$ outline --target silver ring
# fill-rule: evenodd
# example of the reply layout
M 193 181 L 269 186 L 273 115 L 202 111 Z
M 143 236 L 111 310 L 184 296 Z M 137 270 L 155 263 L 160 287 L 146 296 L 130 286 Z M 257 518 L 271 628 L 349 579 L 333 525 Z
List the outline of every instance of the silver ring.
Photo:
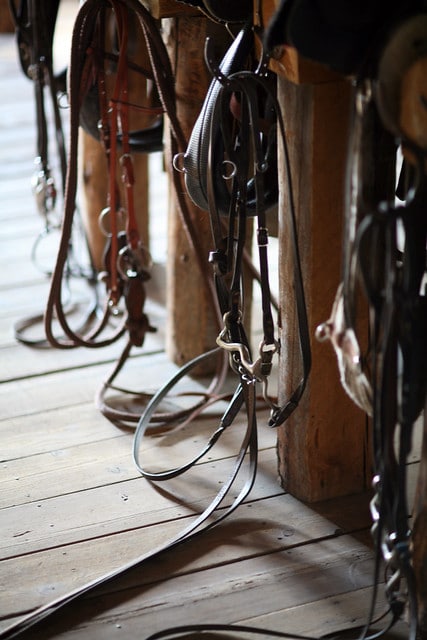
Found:
M 222 164 L 224 168 L 225 167 L 230 166 L 232 167 L 231 173 L 222 172 L 222 178 L 225 180 L 230 180 L 234 178 L 236 176 L 237 172 L 237 167 L 235 163 L 229 160 L 223 160 Z
M 184 161 L 185 153 L 181 152 L 182 153 L 175 154 L 172 161 L 173 168 L 177 171 L 181 173 L 186 173 L 186 169 L 185 169 L 183 161 Z

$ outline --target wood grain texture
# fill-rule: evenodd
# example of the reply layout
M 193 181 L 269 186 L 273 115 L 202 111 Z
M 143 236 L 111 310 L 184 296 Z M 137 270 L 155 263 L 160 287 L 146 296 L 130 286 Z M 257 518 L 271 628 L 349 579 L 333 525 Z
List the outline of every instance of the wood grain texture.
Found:
M 212 300 L 206 286 L 206 281 L 179 212 L 179 206 L 171 187 L 168 226 L 168 313 L 169 319 L 166 350 L 171 359 L 178 364 L 184 364 L 196 356 L 212 348 L 218 331 L 217 323 L 212 306 Z M 187 141 L 203 103 L 211 79 L 204 61 L 204 44 L 207 36 L 213 37 L 220 50 L 225 48 L 224 30 L 204 17 L 190 19 L 184 16 L 164 21 L 164 37 L 172 64 L 175 77 L 175 84 L 177 115 Z M 202 267 L 207 277 L 211 278 L 211 266 L 208 261 L 209 252 L 213 249 L 210 224 L 208 213 L 198 208 L 187 196 L 186 201 L 201 253 L 205 255 L 205 261 Z M 166 154 L 170 181 L 172 184 L 172 149 L 167 145 Z M 185 196 L 184 182 L 181 189 Z M 212 369 L 212 363 L 208 363 L 208 367 Z M 165 144 L 169 145 L 168 137 Z
M 312 369 L 307 388 L 299 407 L 280 431 L 279 440 L 280 468 L 285 488 L 303 500 L 314 501 L 365 490 L 370 476 L 366 419 L 363 413 L 351 403 L 340 386 L 338 368 L 332 350 L 314 339 L 316 326 L 329 317 L 336 290 L 340 280 L 342 253 L 341 249 L 344 208 L 344 187 L 350 101 L 350 88 L 347 82 L 301 85 L 279 78 L 279 94 L 287 130 L 294 200 L 295 204 L 312 353 Z M 282 169 L 279 241 L 282 253 L 280 258 L 282 321 L 281 386 L 282 400 L 286 398 L 297 383 L 301 374 L 298 328 L 294 304 L 292 251 L 287 215 L 289 199 Z

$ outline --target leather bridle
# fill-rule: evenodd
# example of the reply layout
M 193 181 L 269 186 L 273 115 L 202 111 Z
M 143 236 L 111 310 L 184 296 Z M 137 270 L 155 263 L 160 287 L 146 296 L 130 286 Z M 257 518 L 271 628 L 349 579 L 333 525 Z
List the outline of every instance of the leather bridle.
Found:
M 43 228 L 34 241 L 31 253 L 32 260 L 37 269 L 47 276 L 51 276 L 51 268 L 40 261 L 39 250 L 43 240 L 52 233 L 60 230 L 61 217 L 58 212 L 61 205 L 65 187 L 67 167 L 66 149 L 61 102 L 66 92 L 66 69 L 56 75 L 54 71 L 53 45 L 59 0 L 52 0 L 40 4 L 34 0 L 21 0 L 18 5 L 14 0 L 9 0 L 9 5 L 15 26 L 19 57 L 23 72 L 33 82 L 37 137 L 36 144 L 35 170 L 32 180 L 32 188 L 38 212 L 44 221 Z M 76 243 L 79 226 L 75 224 L 74 243 L 69 244 L 64 272 L 64 277 L 67 287 L 72 278 L 85 279 L 92 287 L 93 271 L 91 265 L 84 264 L 73 247 Z M 47 346 L 46 338 L 31 338 L 31 331 L 35 326 L 43 324 L 43 314 L 38 314 L 17 321 L 14 326 L 15 337 L 22 343 L 40 347 Z M 52 168 L 50 155 L 54 155 L 58 165 L 57 170 Z M 50 126 L 51 118 L 53 122 L 53 147 Z M 59 176 L 60 184 L 55 181 Z M 73 309 L 67 305 L 69 311 Z
M 70 144 L 62 235 L 45 314 L 45 328 L 49 342 L 58 348 L 67 349 L 81 346 L 96 348 L 108 345 L 127 333 L 128 341 L 112 372 L 104 382 L 97 394 L 97 403 L 104 415 L 117 422 L 137 422 L 140 414 L 129 411 L 120 411 L 109 405 L 105 394 L 114 387 L 115 379 L 127 360 L 133 346 L 142 346 L 147 332 L 154 330 L 144 312 L 145 292 L 144 283 L 149 277 L 149 254 L 140 240 L 134 213 L 133 192 L 132 139 L 136 136 L 129 126 L 129 113 L 134 107 L 126 96 L 126 76 L 129 65 L 127 50 L 128 11 L 139 17 L 140 35 L 145 41 L 150 69 L 141 69 L 142 76 L 151 78 L 155 84 L 159 98 L 159 105 L 137 108 L 149 112 L 157 117 L 160 111 L 168 114 L 171 150 L 175 153 L 186 147 L 186 141 L 176 115 L 173 75 L 170 62 L 156 22 L 138 2 L 88 2 L 81 7 L 74 26 L 69 77 L 70 127 Z M 102 311 L 86 333 L 77 332 L 69 325 L 62 298 L 62 279 L 74 212 L 78 181 L 77 166 L 81 106 L 85 105 L 85 91 L 95 73 L 98 90 L 101 140 L 104 146 L 109 168 L 109 191 L 108 214 L 110 228 L 104 273 L 100 274 L 107 288 L 107 293 Z M 113 8 L 119 48 L 114 61 L 118 71 L 112 93 L 107 95 L 103 60 L 111 61 L 103 43 L 105 12 Z M 206 274 L 205 259 L 197 243 L 197 235 L 181 186 L 176 182 L 179 210 L 201 273 Z M 225 371 L 223 359 L 219 358 L 210 387 L 192 409 L 167 415 L 161 413 L 153 419 L 162 423 L 165 419 L 175 420 L 204 405 L 222 387 Z M 116 168 L 119 155 L 124 191 L 124 202 L 121 201 L 116 180 Z M 215 309 L 215 300 L 212 279 L 205 275 L 204 279 Z M 122 208 L 126 211 L 126 228 L 123 232 L 119 226 Z M 54 329 L 58 322 L 64 335 L 59 337 Z
M 199 127 L 200 131 L 212 129 L 208 140 L 203 138 L 195 147 L 200 149 L 203 144 L 208 150 L 207 162 L 203 156 L 199 161 L 206 166 L 208 207 L 214 245 L 209 257 L 213 269 L 218 305 L 222 318 L 217 344 L 228 356 L 230 368 L 238 378 L 238 385 L 230 404 L 205 449 L 191 461 L 176 469 L 158 473 L 149 473 L 140 461 L 140 444 L 156 408 L 172 388 L 193 367 L 192 363 L 185 365 L 154 397 L 140 419 L 134 441 L 134 460 L 141 473 L 151 480 L 164 480 L 182 473 L 209 451 L 225 429 L 231 425 L 242 405 L 246 406 L 249 432 L 256 432 L 256 387 L 260 384 L 263 390 L 262 397 L 271 411 L 269 425 L 274 427 L 282 424 L 298 405 L 308 378 L 311 361 L 310 345 L 299 256 L 295 211 L 291 194 L 289 214 L 293 253 L 289 258 L 293 263 L 302 365 L 302 378 L 288 401 L 282 407 L 268 394 L 268 383 L 274 356 L 278 355 L 279 343 L 274 334 L 275 324 L 273 319 L 268 267 L 268 251 L 267 206 L 264 199 L 264 173 L 267 169 L 266 151 L 261 143 L 263 136 L 268 135 L 263 129 L 264 120 L 258 106 L 268 99 L 275 114 L 273 127 L 277 125 L 287 164 L 288 158 L 284 125 L 275 93 L 274 78 L 267 68 L 268 60 L 263 58 L 254 71 L 249 68 L 224 75 L 224 62 L 218 66 L 208 39 L 206 46 L 205 57 L 215 83 L 220 85 L 210 109 L 202 109 L 202 118 L 208 113 L 208 122 Z M 252 357 L 251 348 L 244 324 L 245 313 L 242 281 L 248 216 L 246 198 L 249 174 L 255 184 L 257 235 L 263 328 L 263 336 L 256 357 Z M 231 167 L 231 175 L 224 174 L 223 180 L 229 182 L 230 201 L 227 221 L 218 211 L 216 194 L 217 158 L 214 165 L 214 147 L 217 142 L 218 122 L 223 139 L 224 157 L 220 164 L 225 168 Z M 252 28 L 246 26 L 235 40 L 249 52 L 245 38 L 253 38 Z M 176 156 L 173 163 L 185 174 L 190 146 L 182 157 Z M 236 100 L 240 106 L 238 120 L 233 117 L 229 106 Z M 288 190 L 292 195 L 292 183 L 288 172 Z
M 385 569 L 385 593 L 390 609 L 390 627 L 406 612 L 409 622 L 408 638 L 416 640 L 418 625 L 416 587 L 411 555 L 412 535 L 408 519 L 410 509 L 407 499 L 407 465 L 412 446 L 414 424 L 424 408 L 426 389 L 425 359 L 427 354 L 425 331 L 427 306 L 421 283 L 425 275 L 427 230 L 425 211 L 426 194 L 425 153 L 405 137 L 395 138 L 384 128 L 379 114 L 372 82 L 365 79 L 355 87 L 355 108 L 352 139 L 346 225 L 344 245 L 343 280 L 334 303 L 342 306 L 341 316 L 333 312 L 331 319 L 320 330 L 321 337 L 329 337 L 346 372 L 341 373 L 348 393 L 372 418 L 373 442 L 373 497 L 371 501 L 372 533 L 376 548 L 375 585 L 379 582 L 381 566 Z M 403 150 L 408 149 L 418 158 L 418 164 L 409 171 L 404 159 L 403 172 L 416 178 L 404 188 L 400 180 L 400 205 L 395 200 L 396 153 L 399 143 Z M 366 354 L 359 347 L 356 301 L 363 291 L 369 310 L 369 339 Z M 371 181 L 372 160 L 377 163 L 377 184 L 374 192 L 366 185 Z M 404 230 L 404 246 L 400 247 L 398 225 Z M 373 614 L 377 593 L 376 587 L 369 616 L 369 623 Z M 381 171 L 377 162 L 381 158 L 384 163 Z
M 288 157 L 284 125 L 275 93 L 274 79 L 267 70 L 267 59 L 263 59 L 256 69 L 249 68 L 226 77 L 216 63 L 208 44 L 206 54 L 215 82 L 221 82 L 220 96 L 213 110 L 214 118 L 220 118 L 226 148 L 232 168 L 230 205 L 227 226 L 216 211 L 214 187 L 210 176 L 208 192 L 214 247 L 210 257 L 215 278 L 206 280 L 218 321 L 218 347 L 187 364 L 153 396 L 139 420 L 134 439 L 134 459 L 139 472 L 150 481 L 163 481 L 181 474 L 202 459 L 216 443 L 224 431 L 232 426 L 239 412 L 244 408 L 246 417 L 246 428 L 232 471 L 213 500 L 193 522 L 165 545 L 41 608 L 0 634 L 0 638 L 12 638 L 32 628 L 51 614 L 94 588 L 205 531 L 223 520 L 247 497 L 255 480 L 257 464 L 257 388 L 260 383 L 263 388 L 263 399 L 271 408 L 270 426 L 280 425 L 296 407 L 304 390 L 310 367 L 310 351 L 298 247 L 297 231 L 289 166 L 286 175 L 291 204 L 288 214 L 294 247 L 289 259 L 293 261 L 300 331 L 303 377 L 289 401 L 282 408 L 269 394 L 267 384 L 274 356 L 278 354 L 279 343 L 275 337 L 272 310 L 274 300 L 270 292 L 268 273 L 268 234 L 262 175 L 266 169 L 265 148 L 261 143 L 264 134 L 258 104 L 267 97 L 270 99 L 286 161 Z M 110 338 L 103 340 L 100 336 L 108 321 L 108 308 L 98 327 L 86 335 L 75 335 L 61 310 L 61 278 L 77 185 L 77 166 L 73 159 L 77 157 L 78 106 L 81 100 L 80 87 L 85 65 L 84 53 L 92 42 L 93 30 L 100 8 L 113 5 L 118 12 L 131 11 L 139 20 L 145 38 L 161 102 L 170 119 L 171 148 L 174 156 L 187 152 L 186 142 L 176 117 L 172 74 L 169 61 L 156 24 L 138 0 L 114 0 L 102 3 L 97 0 L 86 0 L 79 12 L 74 29 L 70 73 L 71 136 L 62 242 L 52 283 L 46 319 L 48 337 L 58 348 L 70 348 L 81 345 L 92 347 L 108 344 L 126 329 L 127 316 Z M 204 359 L 219 355 L 223 377 L 224 363 L 237 375 L 237 387 L 216 429 L 205 446 L 193 459 L 172 469 L 160 472 L 151 472 L 141 460 L 141 443 L 147 431 L 159 416 L 159 405 L 176 384 Z M 245 202 L 248 182 L 249 158 L 253 153 L 253 180 L 256 197 L 256 211 L 258 247 L 260 270 L 258 278 L 262 290 L 263 338 L 256 359 L 252 358 L 249 340 L 244 327 L 244 301 L 242 297 L 242 265 L 248 261 L 245 245 L 247 217 Z M 201 268 L 205 272 L 206 258 L 198 247 L 197 235 L 188 212 L 182 190 L 182 176 L 177 170 L 173 174 L 181 214 Z M 177 417 L 190 420 L 218 397 L 217 392 L 210 394 L 189 411 Z M 237 99 L 241 106 L 235 124 L 230 127 L 230 98 Z M 50 329 L 55 314 L 66 337 L 58 341 Z M 126 252 L 139 251 L 138 242 L 133 246 L 128 237 L 124 246 Z M 138 270 L 131 261 L 131 273 L 124 273 L 131 281 Z M 224 501 L 236 492 L 230 503 L 224 509 Z M 235 486 L 243 474 L 244 481 L 236 491 Z M 127 348 L 133 343 L 131 335 Z

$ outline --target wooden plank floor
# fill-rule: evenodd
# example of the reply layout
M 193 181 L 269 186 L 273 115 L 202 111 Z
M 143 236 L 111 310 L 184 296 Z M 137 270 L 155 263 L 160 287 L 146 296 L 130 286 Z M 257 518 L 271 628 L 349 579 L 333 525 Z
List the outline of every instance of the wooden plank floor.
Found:
M 101 350 L 58 351 L 26 347 L 13 339 L 14 322 L 43 310 L 49 282 L 30 262 L 31 247 L 41 227 L 30 190 L 35 134 L 31 84 L 19 71 L 13 37 L 3 34 L 0 38 L 0 266 L 0 429 L 2 448 L 0 471 L 0 632 L 31 611 L 150 551 L 177 534 L 216 493 L 231 469 L 244 429 L 243 416 L 234 428 L 190 474 L 167 483 L 161 492 L 139 476 L 132 459 L 133 432 L 118 428 L 101 416 L 94 404 L 94 394 L 120 352 L 121 343 Z M 316 636 L 365 622 L 372 589 L 373 561 L 366 496 L 358 496 L 307 506 L 284 493 L 277 479 L 276 434 L 266 426 L 266 414 L 260 414 L 259 467 L 255 484 L 248 499 L 227 521 L 195 540 L 95 590 L 24 637 L 96 640 L 146 638 L 149 634 L 176 624 L 213 622 L 253 624 L 260 627 Z M 173 369 L 163 350 L 164 309 L 153 297 L 148 303 L 149 318 L 160 328 L 133 358 L 128 373 L 135 386 L 151 391 L 164 383 Z M 164 464 L 194 453 L 215 423 L 200 419 L 177 438 L 149 438 L 143 452 L 152 465 Z M 161 261 L 161 228 L 154 238 Z M 416 476 L 417 455 L 411 461 L 411 476 Z M 406 637 L 404 625 L 390 637 Z

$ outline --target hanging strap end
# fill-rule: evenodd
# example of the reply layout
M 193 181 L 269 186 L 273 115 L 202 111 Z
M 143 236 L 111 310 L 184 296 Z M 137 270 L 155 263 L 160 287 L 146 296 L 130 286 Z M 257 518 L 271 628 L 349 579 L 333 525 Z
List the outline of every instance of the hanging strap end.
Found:
M 276 428 L 280 426 L 284 423 L 297 407 L 299 404 L 291 400 L 287 402 L 287 404 L 272 411 L 268 424 L 268 426 L 272 428 Z

